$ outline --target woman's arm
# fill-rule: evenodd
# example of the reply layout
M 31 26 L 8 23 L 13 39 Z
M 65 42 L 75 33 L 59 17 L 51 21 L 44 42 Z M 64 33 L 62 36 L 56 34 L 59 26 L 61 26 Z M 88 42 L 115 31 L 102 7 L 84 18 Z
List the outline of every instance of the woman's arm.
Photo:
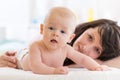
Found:
M 102 64 L 105 65 L 109 66 L 110 67 L 120 68 L 120 56 L 117 57 L 107 61 L 103 61 Z
M 17 59 L 15 57 L 15 53 L 17 52 L 5 52 L 4 54 L 0 56 L 0 67 L 11 67 L 16 68 L 17 66 Z

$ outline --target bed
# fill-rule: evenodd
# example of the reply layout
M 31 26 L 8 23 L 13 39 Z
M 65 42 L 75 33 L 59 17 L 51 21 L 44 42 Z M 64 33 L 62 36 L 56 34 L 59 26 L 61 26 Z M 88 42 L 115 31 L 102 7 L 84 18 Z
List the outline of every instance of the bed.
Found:
M 35 74 L 30 71 L 24 71 L 19 69 L 15 69 L 6 67 L 2 68 L 0 68 L 0 80 L 120 80 L 120 69 L 115 68 L 111 68 L 111 70 L 107 71 L 88 71 L 87 69 L 81 68 L 75 68 L 77 69 L 73 68 L 70 68 L 69 73 L 65 75 L 43 75 Z
M 70 70 L 68 74 L 66 75 L 41 75 L 35 74 L 30 71 L 24 71 L 19 69 L 15 69 L 6 67 L 2 68 L 0 68 L 0 80 L 120 80 L 120 69 L 114 68 L 109 68 L 112 70 L 106 71 L 88 71 L 87 69 L 81 68 L 70 68 Z M 3 53 L 3 51 L 14 50 L 18 50 L 25 47 L 26 46 L 24 42 L 16 40 L 2 40 L 4 41 L 0 41 L 0 53 Z

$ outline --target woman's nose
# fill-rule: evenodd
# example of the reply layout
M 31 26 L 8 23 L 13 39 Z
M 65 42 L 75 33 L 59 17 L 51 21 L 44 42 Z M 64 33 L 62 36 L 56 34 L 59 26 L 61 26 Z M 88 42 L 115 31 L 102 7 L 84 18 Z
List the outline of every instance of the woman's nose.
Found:
M 84 51 L 86 49 L 86 45 L 84 45 L 83 48 Z
M 85 45 L 81 48 L 83 49 L 83 53 L 86 54 L 87 54 L 89 50 L 88 50 L 86 45 Z
M 92 51 L 92 50 L 91 46 L 87 45 L 86 45 L 84 46 L 83 47 L 83 53 L 88 56 L 89 56 Z
M 83 54 L 88 55 L 87 53 L 88 53 L 86 46 L 83 46 L 82 51 Z

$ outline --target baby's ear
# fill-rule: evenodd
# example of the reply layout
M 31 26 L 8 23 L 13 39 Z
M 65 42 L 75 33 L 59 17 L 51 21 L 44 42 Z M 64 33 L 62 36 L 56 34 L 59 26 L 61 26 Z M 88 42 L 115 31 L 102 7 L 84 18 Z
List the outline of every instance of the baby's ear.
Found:
M 43 34 L 43 24 L 40 24 L 40 34 Z
M 73 35 L 72 33 L 68 42 L 69 43 L 72 41 L 75 36 L 74 32 Z

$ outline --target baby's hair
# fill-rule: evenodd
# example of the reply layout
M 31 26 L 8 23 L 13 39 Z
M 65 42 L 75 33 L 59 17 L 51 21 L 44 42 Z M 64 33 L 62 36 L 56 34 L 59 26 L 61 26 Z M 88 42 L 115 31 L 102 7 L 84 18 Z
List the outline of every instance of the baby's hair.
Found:
M 52 16 L 57 15 L 62 17 L 65 18 L 73 19 L 75 22 L 74 27 L 73 25 L 74 29 L 77 23 L 77 19 L 75 13 L 71 10 L 65 7 L 54 7 L 53 9 L 52 7 L 48 13 L 45 18 L 44 23 L 47 21 L 50 16 Z

